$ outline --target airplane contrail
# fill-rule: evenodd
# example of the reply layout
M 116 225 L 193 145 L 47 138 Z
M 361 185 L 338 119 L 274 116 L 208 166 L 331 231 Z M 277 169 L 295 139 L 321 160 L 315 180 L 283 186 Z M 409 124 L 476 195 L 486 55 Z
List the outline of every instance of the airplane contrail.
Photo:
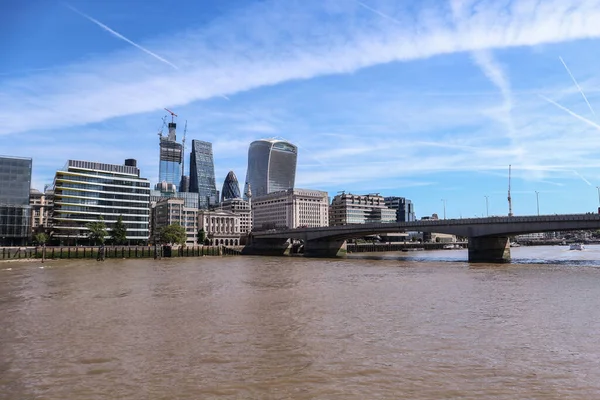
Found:
M 575 170 L 572 171 L 586 183 L 590 186 L 593 186 L 590 182 Z
M 66 7 L 87 19 L 118 38 L 125 41 L 130 44 L 148 54 L 152 56 L 162 62 L 170 66 L 175 69 L 179 69 L 177 66 L 162 57 L 127 38 L 99 21 L 91 17 L 68 4 L 64 3 Z
M 539 97 L 561 109 L 566 112 L 570 114 L 574 117 L 594 127 L 599 130 L 600 130 L 600 125 L 574 112 L 569 109 L 550 99 L 542 95 L 538 94 Z
M 570 76 L 576 86 L 593 115 L 596 116 L 595 112 L 592 107 L 585 94 L 575 78 L 566 64 L 561 56 L 559 56 L 559 58 L 561 62 Z
M 397 24 L 401 25 L 400 21 L 386 14 L 379 11 L 380 10 L 375 9 L 360 1 L 356 0 L 355 0 L 357 4 L 377 14 L 382 17 L 391 21 Z

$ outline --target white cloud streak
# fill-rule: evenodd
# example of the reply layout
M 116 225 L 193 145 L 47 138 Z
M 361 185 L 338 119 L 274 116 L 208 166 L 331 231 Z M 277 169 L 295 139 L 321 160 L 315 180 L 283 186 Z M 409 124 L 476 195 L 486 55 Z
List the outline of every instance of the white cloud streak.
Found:
M 170 66 L 175 69 L 179 69 L 178 67 L 164 58 L 142 46 L 136 43 L 119 33 L 99 21 L 88 15 L 80 11 L 74 7 L 70 5 L 65 3 L 65 6 L 83 17 L 94 23 L 106 31 L 110 33 L 116 37 L 132 45 L 142 51 L 148 54 L 162 62 Z
M 592 115 L 596 116 L 596 114 L 591 105 L 587 97 L 575 78 L 561 56 L 558 57 L 571 78 L 586 103 L 592 114 Z

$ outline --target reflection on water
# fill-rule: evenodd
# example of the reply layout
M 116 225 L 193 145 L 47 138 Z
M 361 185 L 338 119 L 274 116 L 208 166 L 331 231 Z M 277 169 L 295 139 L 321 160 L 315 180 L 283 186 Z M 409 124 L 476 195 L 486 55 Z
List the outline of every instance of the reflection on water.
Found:
M 172 399 L 222 398 L 227 399 L 354 399 L 377 398 L 412 399 L 482 398 L 591 399 L 600 397 L 600 263 L 600 248 L 592 245 L 580 253 L 558 247 L 512 248 L 514 263 L 501 265 L 467 264 L 465 250 L 406 253 L 359 254 L 345 260 L 247 257 L 146 260 L 113 260 L 102 263 L 78 260 L 46 263 L 42 271 L 39 262 L 0 264 L 0 399 Z

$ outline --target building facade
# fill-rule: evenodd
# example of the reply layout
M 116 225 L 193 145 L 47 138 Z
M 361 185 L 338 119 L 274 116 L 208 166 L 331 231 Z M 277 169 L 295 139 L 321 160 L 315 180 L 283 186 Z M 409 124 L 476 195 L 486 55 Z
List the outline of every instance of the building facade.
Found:
M 25 245 L 30 240 L 31 228 L 31 207 L 29 204 L 29 195 L 31 183 L 32 163 L 32 158 L 26 158 L 7 156 L 0 156 L 0 246 L 16 246 Z
M 396 222 L 396 210 L 386 207 L 385 202 L 383 197 L 377 194 L 357 195 L 349 193 L 343 193 L 335 196 L 331 204 L 329 212 L 330 226 L 346 225 L 351 224 L 380 223 L 389 223 Z
M 215 245 L 236 246 L 240 245 L 240 239 L 241 235 L 240 226 L 240 215 L 229 211 L 221 210 L 200 210 L 198 213 L 198 228 L 204 230 L 209 245 Z
M 319 227 L 328 226 L 329 221 L 328 210 L 328 196 L 327 192 L 307 189 L 288 189 L 288 190 L 272 193 L 259 197 L 253 197 L 252 201 L 253 221 L 253 230 L 286 229 L 293 229 L 303 227 Z
M 172 122 L 168 124 L 168 135 L 163 137 L 160 133 L 159 182 L 166 182 L 175 185 L 177 191 L 178 191 L 182 176 L 183 145 L 176 140 L 176 123 Z
M 190 177 L 189 192 L 198 193 L 199 201 L 199 208 L 206 209 L 211 205 L 215 205 L 218 201 L 219 197 L 215 181 L 214 165 L 212 147 L 212 143 L 198 140 L 192 140 L 192 148 L 190 156 Z
M 235 214 L 239 215 L 240 223 L 240 233 L 244 235 L 248 234 L 252 229 L 252 212 L 250 203 L 240 198 L 231 198 L 233 199 L 228 199 L 222 202 L 220 206 L 222 210 L 231 212 Z
M 46 230 L 52 228 L 52 215 L 54 196 L 54 192 L 48 189 L 43 193 L 35 189 L 30 189 L 31 222 L 32 234 L 41 229 Z
M 87 241 L 89 231 L 86 225 L 91 222 L 104 221 L 109 231 L 116 222 L 120 215 L 127 229 L 126 238 L 131 243 L 142 243 L 147 242 L 149 235 L 149 208 L 150 184 L 148 180 L 140 177 L 140 171 L 136 166 L 135 160 L 127 160 L 128 165 L 119 165 L 85 161 L 69 160 L 63 169 L 56 172 L 54 183 L 54 207 L 52 215 L 52 220 L 54 227 L 54 237 L 66 244 L 75 244 Z
M 416 221 L 416 218 L 412 201 L 403 197 L 391 196 L 389 197 L 385 197 L 384 200 L 386 207 L 396 210 L 396 222 L 409 222 Z
M 154 239 L 158 240 L 158 234 L 161 228 L 174 224 L 182 225 L 185 229 L 187 238 L 185 243 L 192 245 L 196 243 L 197 239 L 198 225 L 197 221 L 198 208 L 186 207 L 184 199 L 180 198 L 163 198 L 152 204 L 151 242 L 154 242 Z
M 241 198 L 238 180 L 234 172 L 230 170 L 224 181 L 221 193 L 221 202 L 229 199 L 237 199 Z
M 245 197 L 248 192 L 248 184 L 251 188 L 252 196 L 257 197 L 294 188 L 297 159 L 297 147 L 287 141 L 275 139 L 263 139 L 255 141 L 250 144 L 248 155 L 248 163 L 246 181 L 244 191 Z

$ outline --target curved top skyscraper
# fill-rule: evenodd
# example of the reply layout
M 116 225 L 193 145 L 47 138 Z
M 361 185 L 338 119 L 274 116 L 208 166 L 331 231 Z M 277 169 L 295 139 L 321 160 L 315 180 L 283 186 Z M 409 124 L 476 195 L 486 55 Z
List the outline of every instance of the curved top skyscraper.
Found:
M 295 176 L 297 160 L 297 147 L 294 145 L 284 140 L 274 139 L 261 139 L 251 143 L 249 148 L 247 173 L 244 194 L 245 199 L 248 191 L 248 184 L 250 184 L 253 196 L 257 197 L 275 192 L 294 188 Z
M 227 175 L 223 184 L 221 195 L 222 197 L 222 201 L 229 199 L 241 198 L 238 180 L 234 172 L 230 170 Z

